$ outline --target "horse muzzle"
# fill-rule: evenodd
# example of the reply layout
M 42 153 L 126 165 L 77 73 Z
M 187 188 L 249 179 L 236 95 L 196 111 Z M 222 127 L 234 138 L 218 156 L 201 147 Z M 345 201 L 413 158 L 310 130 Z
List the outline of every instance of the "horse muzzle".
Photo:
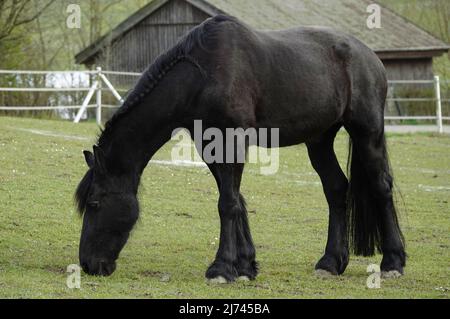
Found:
M 100 259 L 93 259 L 90 261 L 81 261 L 81 266 L 84 272 L 90 275 L 95 276 L 104 276 L 106 277 L 112 275 L 116 269 L 116 262 L 111 262 L 106 260 Z

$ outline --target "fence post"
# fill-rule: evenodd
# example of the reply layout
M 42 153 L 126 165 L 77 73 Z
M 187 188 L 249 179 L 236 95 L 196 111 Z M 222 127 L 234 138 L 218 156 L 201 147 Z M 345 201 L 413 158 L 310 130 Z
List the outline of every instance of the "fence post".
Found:
M 113 86 L 109 80 L 108 80 L 104 74 L 100 74 L 100 76 L 103 81 L 112 93 L 115 98 L 121 103 L 125 102 L 124 101 L 123 99 L 117 91 Z
M 101 78 L 102 70 L 101 66 L 96 68 L 97 72 L 97 78 L 98 84 L 96 94 L 96 117 L 97 125 L 101 126 L 102 122 L 102 80 Z
M 435 88 L 436 104 L 436 118 L 437 122 L 438 130 L 439 133 L 443 133 L 443 129 L 442 110 L 441 98 L 440 85 L 440 80 L 439 76 L 435 76 L 434 79 Z
M 98 86 L 98 82 L 99 81 L 95 80 L 88 93 L 86 97 L 83 102 L 83 103 L 76 116 L 74 120 L 74 123 L 80 123 L 78 122 L 82 119 L 81 118 L 86 111 L 89 105 L 89 103 L 93 96 Z

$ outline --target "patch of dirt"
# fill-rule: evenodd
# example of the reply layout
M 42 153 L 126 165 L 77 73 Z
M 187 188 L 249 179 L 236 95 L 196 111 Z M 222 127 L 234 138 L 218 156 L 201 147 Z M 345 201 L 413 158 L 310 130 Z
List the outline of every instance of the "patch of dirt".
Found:
M 146 277 L 149 277 L 158 279 L 162 282 L 169 282 L 171 277 L 169 274 L 157 271 L 143 271 L 139 273 L 139 274 Z
M 66 269 L 58 266 L 51 265 L 47 265 L 43 267 L 43 269 L 52 273 L 59 274 L 64 274 L 66 273 Z
M 187 213 L 176 213 L 176 216 L 181 217 L 189 218 L 193 218 L 193 216 Z

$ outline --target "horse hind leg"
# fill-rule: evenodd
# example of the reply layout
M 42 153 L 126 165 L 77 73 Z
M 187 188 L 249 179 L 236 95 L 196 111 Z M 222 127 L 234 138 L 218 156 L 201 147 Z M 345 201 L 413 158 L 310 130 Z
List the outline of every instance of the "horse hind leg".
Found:
M 348 185 L 347 179 L 340 167 L 333 148 L 333 144 L 336 134 L 340 127 L 338 126 L 328 131 L 320 141 L 312 144 L 307 144 L 308 153 L 312 164 L 321 179 L 324 191 L 329 207 L 329 217 L 328 238 L 324 255 L 316 265 L 316 274 L 322 274 L 341 275 L 345 270 L 349 261 L 349 256 L 347 238 L 346 205 L 346 196 Z
M 403 268 L 405 267 L 406 255 L 404 247 L 404 240 L 399 226 L 397 214 L 393 198 L 393 179 L 389 163 L 383 126 L 381 119 L 377 129 L 372 127 L 364 129 L 365 125 L 350 123 L 346 128 L 351 136 L 352 150 L 350 169 L 350 187 L 348 200 L 350 208 L 349 220 L 350 226 L 350 236 L 354 252 L 358 255 L 369 256 L 374 255 L 376 247 L 383 255 L 381 269 L 383 277 L 397 277 L 403 274 Z

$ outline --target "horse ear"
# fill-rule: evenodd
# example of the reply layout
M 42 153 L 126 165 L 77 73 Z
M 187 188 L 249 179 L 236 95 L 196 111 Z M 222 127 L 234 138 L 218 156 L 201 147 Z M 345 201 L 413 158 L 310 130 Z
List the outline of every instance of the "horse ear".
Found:
M 96 169 L 97 169 L 102 173 L 106 173 L 106 166 L 105 155 L 103 151 L 100 147 L 94 145 L 93 148 L 94 152 L 95 164 Z
M 85 159 L 86 162 L 89 168 L 93 168 L 95 163 L 94 154 L 91 152 L 87 151 L 83 151 L 83 152 Z

